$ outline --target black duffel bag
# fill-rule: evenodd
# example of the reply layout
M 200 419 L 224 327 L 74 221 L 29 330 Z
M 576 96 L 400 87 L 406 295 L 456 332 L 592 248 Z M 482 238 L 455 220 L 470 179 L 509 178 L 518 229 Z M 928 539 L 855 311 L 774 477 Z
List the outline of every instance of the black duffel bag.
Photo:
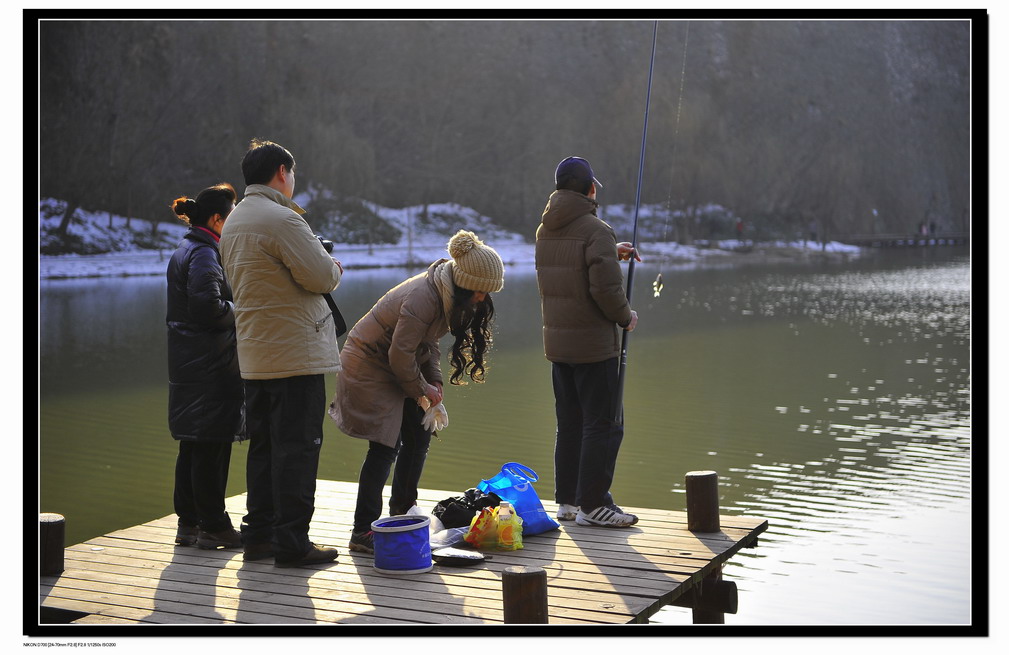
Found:
M 461 496 L 457 496 L 446 499 L 438 503 L 430 513 L 438 518 L 446 529 L 469 526 L 475 514 L 484 508 L 497 506 L 500 502 L 500 498 L 494 493 L 486 493 L 474 488 L 470 488 Z

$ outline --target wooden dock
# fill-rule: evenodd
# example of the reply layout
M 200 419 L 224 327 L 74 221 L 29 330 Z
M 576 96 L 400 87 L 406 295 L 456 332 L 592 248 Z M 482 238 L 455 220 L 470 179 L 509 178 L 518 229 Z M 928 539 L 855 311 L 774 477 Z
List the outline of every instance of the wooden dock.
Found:
M 356 496 L 356 483 L 319 480 L 310 538 L 316 543 L 338 547 L 340 555 L 336 563 L 291 569 L 275 568 L 272 559 L 244 562 L 240 550 L 204 550 L 173 545 L 177 518 L 172 515 L 73 545 L 64 550 L 64 571 L 59 575 L 40 577 L 40 605 L 48 616 L 76 617 L 75 624 L 255 624 L 284 625 L 336 623 L 366 625 L 503 624 L 502 576 L 506 567 L 539 566 L 547 572 L 549 624 L 614 624 L 643 623 L 661 607 L 698 593 L 703 579 L 716 579 L 725 561 L 743 547 L 753 547 L 768 523 L 760 518 L 721 516 L 719 533 L 688 532 L 686 512 L 627 507 L 641 518 L 631 529 L 590 528 L 565 521 L 560 530 L 524 538 L 524 549 L 512 552 L 487 552 L 491 559 L 472 567 L 435 566 L 431 572 L 414 575 L 387 575 L 374 570 L 372 556 L 349 552 L 347 548 Z M 421 490 L 420 507 L 429 510 L 438 502 L 462 491 Z M 237 527 L 245 509 L 245 494 L 228 498 L 228 509 Z M 552 516 L 557 506 L 544 501 Z

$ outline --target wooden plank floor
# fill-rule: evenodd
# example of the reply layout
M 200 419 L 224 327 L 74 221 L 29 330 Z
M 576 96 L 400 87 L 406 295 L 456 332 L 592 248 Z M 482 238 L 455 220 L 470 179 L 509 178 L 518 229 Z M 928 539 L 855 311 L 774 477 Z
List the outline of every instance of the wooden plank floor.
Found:
M 703 578 L 741 548 L 753 544 L 768 525 L 763 519 L 722 516 L 720 534 L 695 534 L 686 530 L 686 513 L 644 508 L 626 508 L 640 517 L 639 523 L 628 529 L 600 529 L 565 522 L 560 530 L 524 538 L 524 548 L 514 552 L 490 552 L 491 559 L 478 566 L 457 568 L 436 565 L 431 572 L 417 575 L 388 575 L 374 571 L 372 556 L 349 552 L 346 546 L 352 522 L 357 483 L 319 480 L 310 538 L 316 543 L 338 547 L 340 555 L 336 563 L 305 568 L 277 569 L 271 559 L 244 563 L 240 550 L 209 551 L 174 545 L 175 514 L 67 547 L 63 574 L 40 577 L 40 601 L 43 606 L 88 614 L 76 623 L 129 624 L 502 624 L 502 571 L 509 566 L 540 566 L 547 571 L 550 624 L 619 624 L 641 622 Z M 425 510 L 460 491 L 421 490 L 420 506 Z M 228 509 L 237 527 L 245 510 L 245 494 L 227 499 Z M 552 516 L 557 506 L 544 501 Z

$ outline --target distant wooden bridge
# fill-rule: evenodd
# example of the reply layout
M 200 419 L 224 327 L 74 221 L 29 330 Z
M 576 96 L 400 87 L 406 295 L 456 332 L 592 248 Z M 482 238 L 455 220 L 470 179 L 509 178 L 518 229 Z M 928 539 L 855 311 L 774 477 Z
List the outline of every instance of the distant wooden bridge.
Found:
M 948 232 L 931 235 L 913 234 L 885 234 L 855 235 L 834 237 L 834 240 L 841 243 L 866 247 L 892 248 L 899 247 L 927 247 L 942 246 L 965 245 L 969 244 L 970 236 L 969 232 Z
M 439 566 L 424 574 L 391 576 L 375 571 L 372 557 L 347 551 L 356 495 L 355 483 L 319 480 L 310 538 L 317 543 L 337 546 L 341 552 L 337 563 L 292 569 L 277 569 L 270 560 L 244 562 L 241 550 L 207 550 L 173 545 L 177 518 L 171 515 L 61 549 L 58 571 L 39 577 L 40 627 L 73 624 L 146 626 L 144 635 L 155 625 L 318 624 L 396 625 L 541 623 L 586 625 L 646 623 L 652 614 L 668 603 L 693 608 L 693 623 L 724 623 L 724 612 L 736 612 L 736 584 L 720 578 L 723 564 L 741 548 L 757 546 L 757 536 L 768 528 L 766 519 L 717 515 L 717 480 L 713 481 L 713 528 L 697 528 L 695 503 L 688 498 L 688 512 L 629 507 L 641 520 L 630 529 L 601 529 L 566 523 L 558 530 L 524 538 L 524 549 L 512 552 L 490 552 L 491 558 L 476 566 L 462 568 Z M 543 613 L 540 621 L 509 621 L 508 608 L 528 601 L 510 601 L 502 583 L 519 569 L 536 569 L 542 580 Z M 459 492 L 420 490 L 422 506 L 430 506 Z M 226 499 L 229 512 L 237 522 L 245 511 L 245 494 Z M 553 514 L 556 504 L 544 502 L 545 509 Z

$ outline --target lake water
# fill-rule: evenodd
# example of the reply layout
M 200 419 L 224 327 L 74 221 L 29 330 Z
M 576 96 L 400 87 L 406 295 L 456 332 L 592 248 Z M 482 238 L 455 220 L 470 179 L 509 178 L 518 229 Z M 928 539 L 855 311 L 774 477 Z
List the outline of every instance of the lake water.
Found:
M 965 625 L 971 623 L 972 492 L 970 262 L 967 250 L 942 248 L 875 252 L 851 262 L 697 270 L 636 266 L 633 299 L 641 320 L 630 341 L 625 396 L 625 432 L 613 492 L 618 504 L 684 510 L 684 473 L 695 469 L 719 473 L 722 513 L 764 517 L 770 523 L 758 546 L 734 556 L 724 572 L 740 589 L 739 613 L 725 616 L 729 625 Z M 165 283 L 161 277 L 42 282 L 40 302 L 40 510 L 65 514 L 70 544 L 171 513 L 175 443 L 166 430 Z M 433 444 L 421 485 L 461 491 L 494 474 L 504 461 L 519 461 L 540 473 L 539 494 L 551 497 L 554 417 L 549 365 L 543 358 L 535 275 L 531 267 L 509 269 L 505 290 L 495 297 L 499 320 L 486 384 L 445 389 L 451 424 Z M 409 275 L 408 270 L 349 270 L 336 297 L 349 322 L 362 315 L 383 292 Z M 327 419 L 319 477 L 355 481 L 367 444 L 341 435 Z M 243 493 L 245 445 L 234 448 L 228 494 Z M 690 610 L 672 607 L 661 610 L 652 620 L 670 624 L 691 624 Z M 665 289 L 655 298 L 650 283 L 662 271 Z

